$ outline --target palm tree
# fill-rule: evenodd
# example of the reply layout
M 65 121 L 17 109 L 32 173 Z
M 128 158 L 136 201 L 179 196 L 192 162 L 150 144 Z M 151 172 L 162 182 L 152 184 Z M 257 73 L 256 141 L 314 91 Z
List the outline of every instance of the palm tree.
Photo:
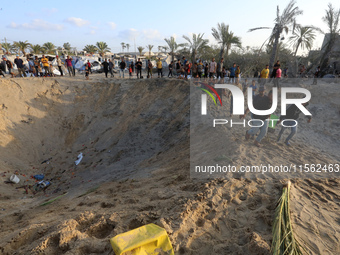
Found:
M 23 41 L 14 42 L 13 44 L 15 48 L 22 52 L 25 57 L 26 55 L 26 49 L 30 46 L 30 42 L 29 44 L 27 40 L 23 42 Z
M 209 47 L 208 44 L 209 40 L 207 39 L 203 39 L 203 37 L 204 33 L 202 34 L 197 34 L 199 35 L 193 34 L 192 39 L 192 40 L 188 37 L 184 35 L 183 34 L 183 38 L 189 42 L 189 46 L 191 51 L 192 58 L 191 56 L 191 61 L 194 62 L 196 61 L 196 55 Z
M 293 46 L 293 50 L 295 48 L 294 56 L 296 56 L 298 50 L 301 45 L 302 50 L 303 49 L 305 48 L 308 50 L 312 49 L 313 41 L 315 38 L 314 28 L 310 26 L 297 26 L 295 30 L 294 29 L 293 34 L 289 39 L 290 41 Z
M 50 42 L 47 42 L 43 44 L 43 48 L 45 48 L 47 53 L 49 54 L 53 54 L 55 50 L 55 48 L 56 48 L 54 44 Z
M 99 52 L 100 56 L 104 57 L 105 53 L 110 51 L 111 50 L 105 42 L 97 42 L 96 45 L 98 49 L 98 54 Z
M 154 46 L 155 45 L 148 45 L 146 46 L 149 51 L 149 59 L 151 59 L 151 51 Z
M 324 73 L 328 67 L 330 55 L 335 45 L 337 37 L 339 36 L 340 30 L 339 24 L 340 14 L 340 9 L 336 10 L 333 8 L 332 4 L 328 4 L 328 10 L 326 10 L 326 15 L 321 19 L 327 24 L 328 28 L 328 29 L 327 33 L 319 29 L 321 33 L 325 34 L 325 37 L 323 45 L 321 51 L 322 53 L 320 61 L 320 65 L 322 73 Z
M 34 44 L 36 45 L 30 45 L 30 49 L 31 53 L 36 54 L 37 54 L 41 53 L 41 49 L 42 47 L 38 44 Z
M 174 56 L 177 51 L 179 47 L 183 47 L 187 45 L 186 43 L 182 44 L 177 44 L 174 37 L 172 35 L 169 39 L 167 38 L 164 39 L 168 45 L 170 50 L 170 53 L 172 57 L 172 61 L 174 61 Z
M 125 45 L 127 49 L 127 52 L 129 52 L 130 44 L 127 44 Z
M 164 46 L 162 46 L 163 51 L 166 53 L 169 48 L 170 47 Z
M 221 44 L 220 57 L 220 61 L 224 56 L 224 52 L 226 48 L 226 57 L 228 56 L 229 52 L 230 49 L 232 45 L 236 45 L 237 47 L 241 48 L 241 38 L 237 36 L 236 35 L 235 37 L 233 32 L 229 31 L 229 25 L 225 25 L 225 23 L 218 23 L 217 28 L 212 28 L 212 34 L 219 44 Z
M 138 49 L 140 56 L 141 56 L 144 49 L 145 48 L 140 46 L 136 49 Z
M 2 43 L 2 46 L 1 44 L 3 51 L 4 49 L 4 53 L 7 55 L 12 54 L 10 53 L 14 50 L 14 46 L 12 44 L 5 42 L 6 43 Z
M 277 16 L 275 20 L 274 28 L 272 28 L 272 31 L 270 38 L 269 43 L 273 43 L 273 48 L 269 64 L 269 67 L 272 68 L 274 62 L 277 56 L 277 48 L 281 34 L 284 32 L 288 33 L 289 31 L 289 27 L 293 25 L 293 32 L 296 25 L 296 21 L 295 20 L 297 16 L 303 13 L 303 11 L 298 8 L 299 7 L 293 5 L 295 5 L 295 0 L 291 0 L 280 16 L 280 13 L 279 6 L 277 6 Z M 249 30 L 249 32 L 260 29 L 271 29 L 270 27 L 257 27 L 259 28 L 254 28 Z
M 95 45 L 86 45 L 83 50 L 84 51 L 88 52 L 92 55 L 97 52 L 98 49 L 97 48 Z
M 70 52 L 69 51 L 71 50 L 71 46 L 69 42 L 67 42 L 63 44 L 63 48 L 62 51 Z
M 121 43 L 122 48 L 122 52 L 124 52 L 124 48 L 126 47 L 124 42 Z

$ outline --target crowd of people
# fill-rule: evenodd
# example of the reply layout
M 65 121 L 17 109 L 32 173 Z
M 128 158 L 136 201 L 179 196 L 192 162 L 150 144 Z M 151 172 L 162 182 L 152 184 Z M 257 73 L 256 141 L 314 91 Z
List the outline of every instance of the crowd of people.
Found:
M 225 67 L 223 57 L 220 61 L 216 62 L 214 57 L 210 62 L 200 59 L 192 63 L 183 56 L 182 58 L 172 62 L 167 65 L 167 70 L 164 69 L 162 60 L 159 57 L 156 62 L 157 77 L 160 78 L 165 76 L 170 77 L 174 77 L 182 79 L 215 79 L 227 81 L 238 84 L 242 74 L 240 66 L 233 64 L 230 68 Z M 6 68 L 11 77 L 14 77 L 13 67 L 16 65 L 19 77 L 33 76 L 38 77 L 45 77 L 58 75 L 63 76 L 67 73 L 71 76 L 76 76 L 76 70 L 75 66 L 79 59 L 68 56 L 63 60 L 57 55 L 54 62 L 54 67 L 50 59 L 43 54 L 41 58 L 35 57 L 27 58 L 27 64 L 17 55 L 13 63 L 4 56 L 0 64 L 0 76 L 5 77 Z M 260 78 L 262 87 L 268 79 L 274 82 L 274 86 L 280 88 L 280 79 L 288 76 L 288 68 L 281 69 L 280 61 L 278 60 L 275 64 L 271 73 L 270 73 L 268 64 L 261 72 L 255 71 L 254 78 Z M 128 78 L 144 78 L 143 73 L 143 64 L 140 58 L 135 62 L 131 61 L 126 62 L 123 56 L 118 64 L 119 78 L 125 78 L 126 70 L 128 73 Z M 105 58 L 100 64 L 107 79 L 109 73 L 111 78 L 116 74 L 114 60 Z M 88 59 L 87 61 L 80 69 L 87 79 L 89 79 L 89 74 L 92 74 L 92 65 Z M 153 73 L 154 67 L 152 61 L 147 60 L 145 68 L 146 78 L 153 78 Z M 314 74 L 314 79 L 313 84 L 317 83 L 317 79 L 320 74 L 320 67 L 318 67 Z M 301 77 L 305 72 L 305 67 L 301 64 L 299 70 Z
M 24 62 L 17 54 L 16 57 L 13 62 L 13 63 L 8 59 L 4 56 L 0 64 L 0 74 L 5 78 L 6 66 L 9 73 L 13 79 L 15 75 L 13 71 L 14 64 L 16 65 L 18 72 L 19 77 L 25 77 L 29 76 L 40 77 L 48 77 L 55 76 L 55 68 L 49 58 L 44 55 L 39 59 L 37 55 L 33 58 L 27 57 L 27 66 Z M 61 59 L 60 59 L 58 55 L 56 57 L 56 61 L 59 73 L 62 77 L 64 74 L 63 70 L 64 66 L 68 72 L 70 76 L 75 76 L 75 65 L 77 61 L 68 56 L 63 63 Z

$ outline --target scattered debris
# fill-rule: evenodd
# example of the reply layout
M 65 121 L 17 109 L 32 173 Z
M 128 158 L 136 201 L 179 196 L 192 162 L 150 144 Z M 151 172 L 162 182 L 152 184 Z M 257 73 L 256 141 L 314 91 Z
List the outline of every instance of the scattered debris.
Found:
M 83 155 L 81 152 L 78 156 L 76 162 L 75 160 L 75 165 L 78 165 L 81 161 L 83 157 Z
M 53 158 L 51 157 L 41 162 L 41 164 L 42 164 L 46 163 L 49 164 L 49 161 Z
M 44 175 L 42 174 L 38 174 L 40 175 L 34 175 L 33 178 L 40 181 L 44 179 Z
M 18 176 L 14 174 L 10 177 L 10 181 L 13 183 L 17 183 L 16 184 L 20 182 L 20 180 Z
M 44 206 L 49 204 L 59 199 L 69 193 L 67 192 L 59 196 L 48 201 L 41 204 L 40 205 L 40 206 Z

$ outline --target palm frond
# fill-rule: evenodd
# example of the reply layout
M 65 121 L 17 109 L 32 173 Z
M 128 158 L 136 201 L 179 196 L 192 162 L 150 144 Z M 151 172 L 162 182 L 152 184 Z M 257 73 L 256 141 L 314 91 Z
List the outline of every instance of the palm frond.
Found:
M 191 46 L 192 44 L 191 40 L 188 36 L 184 35 L 183 35 L 183 38 L 188 41 Z
M 302 255 L 302 249 L 305 250 L 296 239 L 294 236 L 290 214 L 290 195 L 289 197 L 291 182 L 289 181 L 287 185 L 283 187 L 282 194 L 278 202 L 277 209 L 276 207 L 272 233 L 273 231 L 273 239 L 271 248 L 273 255 L 286 255 L 290 254 L 295 255 Z
M 252 32 L 256 30 L 265 29 L 273 29 L 270 27 L 256 27 L 258 28 L 253 28 L 248 30 L 248 32 Z

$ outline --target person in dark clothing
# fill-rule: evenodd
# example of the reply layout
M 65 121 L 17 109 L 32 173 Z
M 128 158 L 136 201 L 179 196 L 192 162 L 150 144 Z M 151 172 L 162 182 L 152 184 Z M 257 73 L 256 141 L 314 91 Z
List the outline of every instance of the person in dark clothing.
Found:
M 134 73 L 135 65 L 133 61 L 132 61 L 130 65 L 132 69 L 132 73 Z
M 147 78 L 152 78 L 152 70 L 153 66 L 150 60 L 150 58 L 148 61 Z
M 15 60 L 14 61 L 14 62 L 16 65 L 19 72 L 19 76 L 20 78 L 22 73 L 23 74 L 25 78 L 26 76 L 27 78 L 24 68 L 23 60 L 19 58 L 19 56 L 17 55 Z
M 271 116 L 269 115 L 259 115 L 253 114 L 252 117 L 253 121 L 252 122 L 253 127 L 250 130 L 246 131 L 245 137 L 247 141 L 249 139 L 251 135 L 256 135 L 259 130 L 261 131 L 255 140 L 254 143 L 257 147 L 261 147 L 260 143 L 267 133 L 269 120 L 268 122 L 267 119 Z M 264 94 L 264 88 L 263 86 L 259 88 L 259 94 L 254 97 L 253 100 L 253 105 L 255 109 L 260 110 L 267 110 L 271 108 L 272 102 L 271 97 L 272 93 L 270 92 L 269 91 L 268 96 Z M 239 118 L 244 118 L 249 111 L 248 107 L 244 115 Z
M 111 75 L 111 78 L 114 77 L 113 71 L 114 67 L 114 64 L 111 60 L 110 58 L 108 63 L 109 65 L 109 71 Z
M 274 79 L 276 78 L 277 70 L 280 65 L 280 61 L 278 59 L 277 62 L 274 64 L 273 69 L 271 75 L 272 76 L 269 78 Z
M 290 142 L 289 141 L 297 132 L 297 123 L 293 120 L 297 120 L 301 111 L 295 104 L 290 106 L 289 106 L 287 110 L 286 111 L 286 115 L 282 115 L 280 116 L 280 120 L 277 122 L 279 123 L 285 120 L 284 124 L 286 125 L 282 127 L 277 138 L 277 142 L 279 142 L 283 133 L 287 128 L 291 128 L 291 132 L 290 133 L 286 139 L 284 143 L 288 146 L 290 146 Z M 307 121 L 309 124 L 311 121 L 311 116 L 307 116 L 308 120 Z M 307 103 L 302 104 L 303 106 L 307 106 L 309 105 L 308 101 Z
M 320 66 L 318 66 L 314 74 L 314 77 L 312 85 L 317 85 L 317 78 L 319 77 L 320 71 L 321 70 Z
M 106 58 L 102 64 L 106 79 L 108 77 L 107 74 L 108 76 L 109 66 L 109 62 L 108 64 L 107 60 Z
M 120 79 L 122 75 L 123 77 L 124 78 L 125 78 L 124 73 L 124 71 L 126 67 L 126 63 L 124 59 L 125 58 L 122 58 L 120 64 L 119 63 L 120 71 Z
M 224 59 L 222 57 L 221 61 L 217 64 L 217 70 L 216 68 L 217 75 L 217 79 L 219 78 L 223 78 L 223 67 L 224 67 L 223 63 Z
M 137 76 L 137 80 L 139 78 L 142 78 L 142 63 L 139 57 L 138 60 L 136 63 Z
M 208 71 L 209 67 L 208 63 L 206 63 L 204 69 L 204 77 L 207 78 L 209 77 L 209 72 L 208 74 L 209 69 Z
M 5 77 L 4 73 L 6 73 L 6 64 L 7 66 L 6 62 L 6 58 L 4 57 L 3 56 L 3 61 L 1 61 L 0 66 L 0 76 L 1 74 L 4 78 Z
M 4 78 L 5 77 L 4 73 L 5 73 L 6 68 L 5 65 L 4 67 L 2 63 L 0 66 L 0 76 L 1 74 Z M 5 63 L 4 60 L 3 62 Z
M 173 77 L 173 72 L 172 74 L 173 66 L 173 61 L 171 61 L 171 63 L 169 65 L 169 72 L 168 76 L 169 78 L 171 74 L 171 77 Z
M 183 66 L 185 66 L 187 62 L 187 60 L 183 55 L 182 61 L 183 59 Z

